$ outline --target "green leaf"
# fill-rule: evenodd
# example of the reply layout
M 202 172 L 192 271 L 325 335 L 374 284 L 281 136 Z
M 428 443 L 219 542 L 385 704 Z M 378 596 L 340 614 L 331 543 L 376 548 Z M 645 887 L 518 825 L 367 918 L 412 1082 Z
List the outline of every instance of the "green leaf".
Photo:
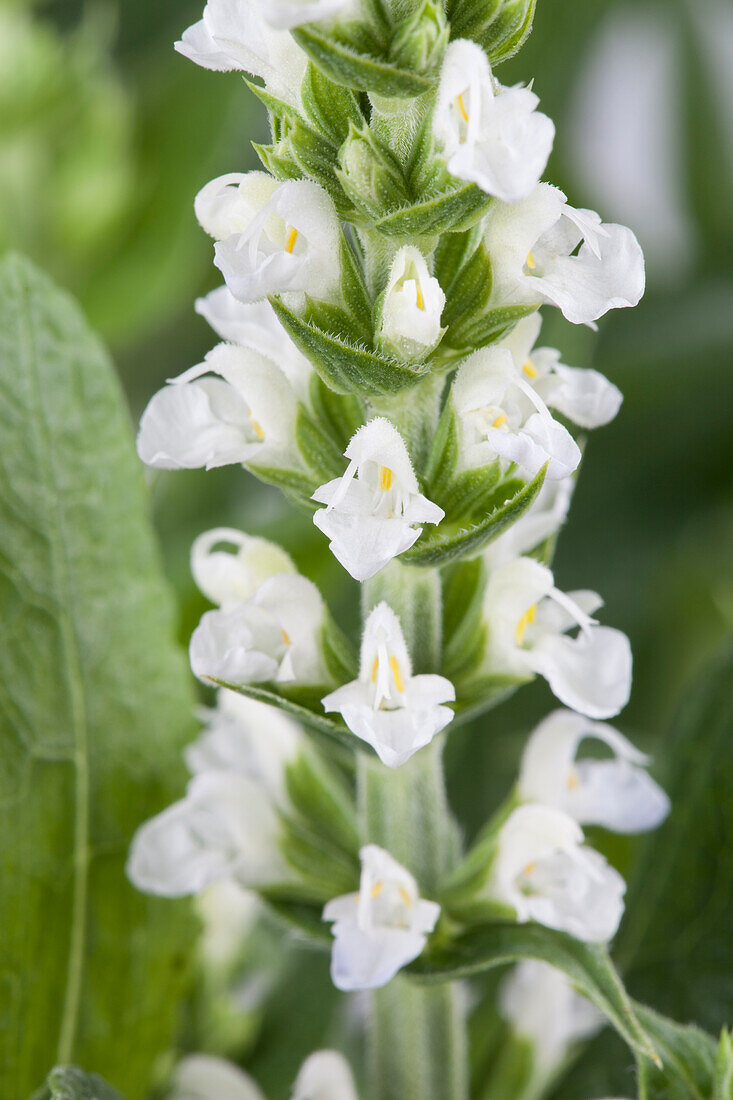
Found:
M 643 1005 L 635 1004 L 634 1008 L 640 1023 L 652 1041 L 661 1061 L 661 1066 L 646 1067 L 646 1082 L 650 1097 L 664 1096 L 666 1100 L 714 1100 L 713 1081 L 717 1051 L 717 1043 L 700 1029 L 693 1026 L 684 1026 L 667 1019 Z
M 345 469 L 345 461 L 342 453 L 329 434 L 322 429 L 318 422 L 311 418 L 305 408 L 301 405 L 296 416 L 295 441 L 302 459 L 314 475 L 319 485 L 343 474 Z
M 640 1023 L 606 951 L 600 947 L 584 943 L 571 936 L 534 924 L 495 923 L 465 932 L 444 946 L 425 953 L 409 967 L 411 975 L 426 981 L 445 981 L 468 977 L 494 967 L 528 958 L 543 961 L 563 971 L 577 988 L 602 1011 L 631 1048 L 655 1062 L 659 1060 L 653 1042 Z
M 287 695 L 275 691 L 272 686 L 258 684 L 242 685 L 232 684 L 222 680 L 211 678 L 211 683 L 251 698 L 280 708 L 304 724 L 307 732 L 313 730 L 325 735 L 330 740 L 350 749 L 359 748 L 367 750 L 366 744 L 349 732 L 345 727 L 324 714 L 319 700 L 330 691 L 331 687 L 297 688 L 290 688 Z
M 249 464 L 247 468 L 260 480 L 281 489 L 291 502 L 312 512 L 317 507 L 311 499 L 312 495 L 319 483 L 317 478 L 300 470 L 282 467 L 267 467 L 260 464 Z
M 290 930 L 294 930 L 306 937 L 310 944 L 329 951 L 332 946 L 333 940 L 329 925 L 322 920 L 323 904 L 303 897 L 301 893 L 291 887 L 270 887 L 257 892 L 267 904 L 269 910 Z
M 339 395 L 325 385 L 318 374 L 314 372 L 310 380 L 309 391 L 310 402 L 315 416 L 323 428 L 330 433 L 331 437 L 339 448 L 342 455 L 353 435 L 364 422 L 365 416 L 363 404 L 359 398 L 351 395 Z
M 372 304 L 366 286 L 362 266 L 345 235 L 341 239 L 341 285 L 344 302 L 350 314 L 357 326 L 361 338 L 371 344 L 373 337 Z
M 329 35 L 313 24 L 292 30 L 295 41 L 303 48 L 315 65 L 336 83 L 383 96 L 406 97 L 415 97 L 429 90 L 434 82 L 431 78 L 398 67 L 381 56 L 379 44 L 368 36 L 367 28 L 361 28 L 361 36 L 347 38 L 343 29 L 338 38 L 335 32 Z
M 724 1030 L 721 1037 L 716 1057 L 714 1086 L 713 1091 L 713 1100 L 733 1100 L 733 1042 L 731 1038 L 731 1034 L 728 1030 Z
M 304 109 L 310 119 L 332 145 L 337 148 L 341 146 L 349 134 L 349 122 L 358 127 L 364 126 L 364 119 L 356 96 L 352 90 L 332 81 L 313 64 L 309 64 L 301 88 L 301 95 Z
M 50 1064 L 77 1060 L 96 1067 L 137 1100 L 149 1084 L 155 1059 L 173 1043 L 179 999 L 185 988 L 192 932 L 187 909 L 139 895 L 124 878 L 124 863 L 134 828 L 173 800 L 185 780 L 179 751 L 192 734 L 192 694 L 183 656 L 173 642 L 174 614 L 149 523 L 141 469 L 134 451 L 126 408 L 110 362 L 73 303 L 28 262 L 11 256 L 0 263 L 0 422 L 4 441 L 0 482 L 0 598 L 7 644 L 0 651 L 0 817 L 2 840 L 1 948 L 0 1095 L 27 1096 Z
M 401 243 L 412 243 L 417 235 L 422 237 L 466 230 L 486 213 L 493 200 L 472 183 L 458 185 L 452 190 L 423 198 L 416 203 L 390 212 L 375 222 L 375 229 Z
M 489 253 L 481 242 L 468 260 L 454 276 L 447 288 L 443 286 L 447 301 L 441 320 L 444 326 L 454 325 L 460 331 L 461 322 L 468 318 L 473 318 L 483 315 L 490 298 L 492 286 L 492 271 Z
M 460 559 L 475 556 L 492 540 L 507 529 L 523 515 L 533 502 L 544 482 L 545 472 L 544 466 L 533 480 L 525 485 L 505 503 L 498 507 L 479 522 L 469 526 L 453 528 L 444 521 L 438 527 L 436 531 L 424 533 L 412 549 L 402 555 L 402 560 L 408 564 L 423 566 L 441 566 Z
M 285 777 L 288 797 L 295 811 L 334 846 L 352 857 L 355 873 L 358 879 L 358 855 L 360 843 L 353 792 L 349 789 L 336 770 L 321 753 L 312 752 L 300 753 L 296 759 L 287 766 Z
M 452 326 L 443 342 L 450 346 L 471 351 L 498 341 L 508 334 L 521 319 L 535 312 L 539 306 L 535 304 L 526 306 L 506 306 L 489 310 L 470 321 Z
M 496 65 L 517 53 L 531 32 L 536 4 L 536 0 L 510 0 L 504 3 L 501 13 L 477 39 L 486 52 L 492 65 Z
M 326 385 L 337 393 L 370 397 L 390 393 L 396 393 L 415 385 L 425 377 L 425 372 L 351 342 L 335 334 L 329 333 L 300 318 L 275 297 L 271 301 L 279 319 L 300 350 L 307 356 Z
M 483 597 L 486 579 L 486 572 L 481 558 L 472 561 L 462 562 L 448 567 L 443 574 L 443 672 L 451 680 L 471 672 L 483 655 L 485 644 L 485 627 L 482 614 Z
M 87 1074 L 75 1066 L 60 1066 L 52 1070 L 48 1078 L 43 1095 L 50 1100 L 123 1100 L 121 1095 L 96 1074 Z

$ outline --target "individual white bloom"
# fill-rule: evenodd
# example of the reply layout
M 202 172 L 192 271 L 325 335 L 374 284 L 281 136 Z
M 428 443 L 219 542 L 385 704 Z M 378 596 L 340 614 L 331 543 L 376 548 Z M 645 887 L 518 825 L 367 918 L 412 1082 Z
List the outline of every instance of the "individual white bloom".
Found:
M 594 943 L 607 943 L 616 932 L 624 909 L 625 882 L 598 852 L 582 846 L 584 837 L 581 827 L 568 815 L 550 807 L 528 804 L 514 810 L 499 832 L 496 858 L 489 883 L 489 896 L 513 907 L 520 923 L 535 921 L 548 927 L 567 932 L 584 941 Z
M 197 893 L 213 883 L 225 879 L 233 879 L 243 886 L 256 886 L 277 881 L 285 874 L 278 846 L 278 816 L 272 800 L 263 785 L 245 774 L 208 771 L 197 775 L 189 782 L 185 797 L 142 825 L 135 834 L 127 866 L 127 875 L 132 883 L 144 892 L 167 897 L 177 897 Z
M 265 1100 L 264 1095 L 248 1075 L 224 1060 L 206 1055 L 192 1055 L 181 1062 L 174 1076 L 174 1089 L 168 1100 Z M 292 1100 L 358 1100 L 352 1074 L 345 1059 L 335 1051 L 324 1050 L 314 1053 L 303 1064 L 293 1087 Z
M 291 180 L 281 183 L 262 171 L 243 174 L 228 174 L 207 184 L 197 196 L 195 210 L 200 224 L 216 241 L 215 262 L 222 272 L 233 296 L 243 302 L 254 302 L 270 296 L 296 291 L 301 299 L 305 291 L 313 298 L 329 299 L 338 295 L 340 284 L 340 225 L 333 202 L 322 186 L 307 180 Z
M 558 532 L 567 518 L 574 487 L 574 477 L 557 480 L 545 480 L 537 496 L 527 511 L 502 534 L 488 545 L 482 556 L 491 570 L 532 551 Z
M 592 1003 L 575 991 L 566 975 L 548 964 L 535 960 L 522 960 L 501 983 L 498 994 L 499 1009 L 504 1019 L 511 1024 L 515 1033 L 531 1042 L 533 1057 L 533 1076 L 539 1086 L 562 1063 L 572 1046 L 595 1035 L 606 1023 L 604 1016 Z
M 640 833 L 656 828 L 668 815 L 671 805 L 666 794 L 646 772 L 651 759 L 636 749 L 618 730 L 604 723 L 595 723 L 572 711 L 558 710 L 547 717 L 533 732 L 524 751 L 517 792 L 522 800 L 541 803 L 562 810 L 583 825 L 599 825 L 618 833 Z M 602 742 L 613 752 L 613 759 L 576 759 L 581 744 L 587 737 Z
M 204 297 L 196 300 L 195 308 L 222 340 L 251 349 L 272 362 L 281 370 L 297 395 L 307 401 L 309 385 L 313 369 L 307 358 L 300 352 L 279 321 L 270 303 L 266 300 L 250 303 L 237 301 L 226 286 L 221 286 Z
M 361 647 L 359 678 L 329 694 L 322 701 L 326 712 L 339 711 L 350 730 L 372 746 L 384 764 L 390 767 L 398 767 L 407 761 L 416 751 L 429 743 L 453 718 L 453 711 L 444 704 L 455 700 L 455 690 L 450 681 L 440 675 L 428 674 L 412 676 L 411 663 L 398 617 L 386 603 L 382 602 L 373 609 L 366 622 Z
M 492 264 L 494 304 L 550 303 L 557 306 L 571 323 L 590 325 L 610 309 L 635 306 L 643 295 L 645 283 L 643 253 L 632 231 L 622 225 L 602 224 L 599 215 L 592 211 L 575 209 L 568 205 L 565 194 L 548 184 L 539 184 L 528 197 L 514 204 L 495 203 L 486 219 L 486 241 Z
M 194 541 L 191 551 L 191 571 L 198 588 L 211 603 L 224 607 L 249 600 L 261 584 L 274 575 L 298 572 L 289 555 L 276 544 L 265 539 L 248 535 L 238 530 L 229 528 L 218 528 L 203 533 Z M 234 547 L 233 552 L 223 547 Z
M 419 537 L 424 523 L 437 524 L 444 518 L 444 511 L 420 493 L 418 483 L 404 441 L 388 419 L 375 418 L 359 429 L 352 438 L 345 452 L 349 464 L 344 475 L 319 487 L 313 495 L 314 500 L 327 506 L 314 514 L 314 523 L 330 540 L 330 548 L 337 559 L 356 581 L 366 581 L 391 560 L 409 549 Z
M 192 1055 L 187 1057 L 179 1064 L 174 1075 L 172 1092 L 167 1100 L 265 1100 L 264 1094 L 247 1074 L 232 1064 L 219 1058 L 206 1055 Z
M 207 725 L 196 741 L 187 747 L 184 755 L 189 771 L 194 775 L 212 771 L 245 774 L 260 784 L 279 805 L 285 803 L 285 772 L 287 765 L 293 761 L 302 745 L 303 739 L 301 727 L 278 708 L 246 697 L 226 689 L 219 689 L 216 709 L 202 709 L 201 716 Z
M 491 573 L 485 592 L 484 616 L 489 632 L 485 667 L 492 673 L 525 676 L 534 672 L 544 677 L 557 698 L 567 706 L 591 718 L 606 718 L 617 714 L 626 704 L 630 695 L 632 660 L 628 638 L 619 630 L 599 625 L 589 616 L 603 604 L 597 593 L 584 590 L 564 594 L 554 586 L 552 571 L 535 560 L 525 557 L 502 565 Z M 577 626 L 581 627 L 578 637 L 568 637 L 565 632 Z
M 436 138 L 444 147 L 448 169 L 454 177 L 476 183 L 483 191 L 511 204 L 527 197 L 538 182 L 545 168 L 553 145 L 555 129 L 551 119 L 536 110 L 540 100 L 530 89 L 521 87 L 503 88 L 494 80 L 488 60 L 482 48 L 471 41 L 458 40 L 451 43 L 445 53 L 433 125 Z
M 396 254 L 391 267 L 381 311 L 380 340 L 385 347 L 404 359 L 417 359 L 425 355 L 437 345 L 443 333 L 440 322 L 446 300 L 445 295 L 437 279 L 430 275 L 425 258 L 419 250 L 412 246 L 403 246 Z
M 261 585 L 249 601 L 230 608 L 206 612 L 192 636 L 190 646 L 191 667 L 195 675 L 203 680 L 219 680 L 236 685 L 272 681 L 321 684 L 329 681 L 321 651 L 321 637 L 324 619 L 324 606 L 318 588 L 301 575 L 282 574 L 270 578 Z
M 307 64 L 306 55 L 287 32 L 275 29 L 272 22 L 266 19 L 268 0 L 209 0 L 204 10 L 202 20 L 187 29 L 175 46 L 176 50 L 202 67 L 218 71 L 244 71 L 263 79 L 269 93 L 296 106 L 300 105 L 300 88 Z
M 310 1055 L 302 1065 L 295 1083 L 291 1100 L 359 1100 L 350 1068 L 344 1057 L 336 1051 L 324 1050 Z
M 440 914 L 440 907 L 437 903 L 421 899 L 414 877 L 384 850 L 376 845 L 369 845 L 361 849 L 362 868 L 359 892 L 338 897 L 328 902 L 323 911 L 323 920 L 334 922 L 332 929 L 335 940 L 332 953 L 331 974 L 335 986 L 340 990 L 349 991 L 381 987 L 391 980 L 401 968 L 421 954 Z
M 461 426 L 461 445 L 460 464 L 465 468 L 474 468 L 486 465 L 500 458 L 518 464 L 529 478 L 534 478 L 547 463 L 547 478 L 554 480 L 567 478 L 578 467 L 582 453 L 566 428 L 554 419 L 541 397 L 527 379 L 515 368 L 511 353 L 505 348 L 491 347 L 478 350 L 467 358 L 458 372 L 451 391 L 451 398 Z
M 138 455 L 147 465 L 164 469 L 214 468 L 239 463 L 272 466 L 299 464 L 293 449 L 297 399 L 283 374 L 271 363 L 253 350 L 228 344 L 220 344 L 206 355 L 205 361 L 171 381 L 152 398 L 142 416 L 137 442 Z
M 582 428 L 593 429 L 610 423 L 618 413 L 623 400 L 621 391 L 596 370 L 569 367 L 560 362 L 560 353 L 555 349 L 535 346 L 543 320 L 538 312 L 521 320 L 509 336 L 501 344 L 511 352 L 516 368 L 527 378 L 549 407 L 556 410 Z
M 259 0 L 264 19 L 273 27 L 291 29 L 306 23 L 337 18 L 341 20 L 357 17 L 360 13 L 361 5 L 359 0 Z

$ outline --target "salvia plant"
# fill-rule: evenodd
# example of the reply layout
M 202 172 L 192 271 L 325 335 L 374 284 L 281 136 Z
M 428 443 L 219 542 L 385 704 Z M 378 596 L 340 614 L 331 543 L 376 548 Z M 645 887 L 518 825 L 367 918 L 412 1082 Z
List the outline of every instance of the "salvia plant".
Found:
M 600 595 L 557 588 L 551 566 L 555 538 L 568 513 L 586 432 L 611 422 L 622 404 L 618 389 L 594 370 L 571 366 L 541 340 L 541 307 L 559 309 L 570 323 L 591 326 L 610 309 L 635 306 L 644 291 L 644 262 L 633 232 L 577 207 L 543 178 L 555 133 L 531 85 L 503 86 L 497 68 L 520 47 L 531 27 L 535 0 L 212 0 L 176 48 L 205 69 L 242 71 L 269 114 L 271 142 L 256 146 L 263 169 L 215 178 L 196 197 L 195 211 L 225 281 L 196 306 L 222 342 L 153 397 L 142 418 L 137 450 L 149 467 L 173 470 L 241 465 L 310 516 L 343 570 L 361 584 L 362 637 L 346 637 L 316 587 L 279 546 L 235 529 L 203 532 L 191 550 L 194 580 L 210 603 L 189 644 L 192 670 L 217 695 L 199 739 L 185 753 L 191 779 L 180 800 L 140 827 L 129 855 L 128 876 L 141 891 L 174 898 L 233 882 L 258 894 L 279 918 L 330 951 L 332 981 L 341 991 L 368 991 L 367 1094 L 379 1100 L 461 1100 L 468 1096 L 467 990 L 458 979 L 512 963 L 495 992 L 506 1035 L 479 1093 L 484 1100 L 532 1100 L 545 1093 L 578 1045 L 610 1021 L 636 1055 L 639 1096 L 730 1096 L 730 1049 L 694 1032 L 631 1003 L 606 953 L 624 914 L 625 880 L 584 837 L 585 825 L 630 835 L 657 828 L 669 813 L 669 799 L 648 773 L 650 761 L 612 724 L 629 699 L 633 661 L 626 635 L 599 621 Z M 442 759 L 446 738 L 539 675 L 561 704 L 530 735 L 515 784 L 467 848 L 447 802 Z M 174 1096 L 250 1100 L 261 1094 L 240 1069 L 204 1055 L 187 1058 L 178 1068 Z M 358 1093 L 341 1055 L 320 1051 L 306 1061 L 293 1087 L 296 1100 L 353 1100 Z

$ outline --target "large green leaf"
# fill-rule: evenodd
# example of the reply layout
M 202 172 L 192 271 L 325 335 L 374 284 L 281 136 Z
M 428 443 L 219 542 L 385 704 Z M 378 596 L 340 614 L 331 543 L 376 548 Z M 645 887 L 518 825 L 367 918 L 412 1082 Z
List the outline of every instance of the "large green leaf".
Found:
M 52 1070 L 43 1089 L 39 1095 L 38 1100 L 122 1100 L 120 1094 L 96 1074 L 88 1075 L 76 1066 L 60 1066 Z
M 183 779 L 178 753 L 191 732 L 191 694 L 182 657 L 173 644 L 173 614 L 147 517 L 142 479 L 123 402 L 110 362 L 71 301 L 26 261 L 12 257 L 0 263 L 0 423 L 4 441 L 0 461 L 0 598 L 5 632 L 0 653 L 0 829 L 2 833 L 0 997 L 0 1096 L 23 1097 L 39 1085 L 52 1065 L 75 1060 L 113 1080 L 133 1100 L 144 1096 L 156 1056 L 172 1042 L 191 932 L 187 910 L 139 896 L 124 878 L 124 862 L 133 829 L 179 794 Z
M 472 976 L 497 966 L 527 958 L 543 961 L 563 971 L 578 989 L 601 1010 L 632 1049 L 658 1062 L 659 1058 L 653 1043 L 639 1021 L 605 949 L 584 943 L 567 934 L 553 931 L 536 924 L 521 924 L 497 922 L 465 932 L 443 946 L 421 956 L 410 968 L 411 973 L 427 981 L 443 981 Z

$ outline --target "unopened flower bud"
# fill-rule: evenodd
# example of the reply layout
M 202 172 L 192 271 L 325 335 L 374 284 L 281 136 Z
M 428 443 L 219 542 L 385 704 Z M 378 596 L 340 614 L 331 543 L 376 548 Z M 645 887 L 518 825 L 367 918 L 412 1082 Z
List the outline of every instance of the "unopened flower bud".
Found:
M 397 29 L 392 42 L 390 53 L 393 63 L 401 68 L 422 73 L 432 70 L 441 60 L 449 39 L 449 29 L 442 3 L 437 0 L 425 0 L 421 7 L 401 23 Z
M 352 125 L 348 137 L 339 154 L 340 169 L 338 173 L 343 189 L 357 208 L 370 215 L 379 215 L 406 202 L 407 198 L 401 170 L 389 153 L 376 141 L 368 129 L 358 129 Z

